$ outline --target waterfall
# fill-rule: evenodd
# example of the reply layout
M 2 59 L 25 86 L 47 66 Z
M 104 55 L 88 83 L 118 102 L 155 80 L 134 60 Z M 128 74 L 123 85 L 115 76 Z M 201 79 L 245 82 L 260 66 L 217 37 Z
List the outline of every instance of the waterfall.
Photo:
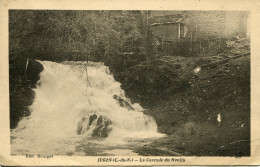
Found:
M 75 147 L 84 141 L 93 140 L 97 141 L 102 138 L 102 142 L 115 143 L 119 141 L 123 141 L 130 138 L 141 138 L 160 137 L 162 134 L 157 133 L 157 126 L 153 118 L 143 113 L 143 108 L 137 103 L 133 104 L 125 95 L 120 83 L 116 81 L 110 73 L 109 68 L 102 63 L 98 62 L 85 62 L 79 61 L 75 62 L 69 61 L 58 63 L 47 61 L 38 61 L 44 66 L 44 70 L 40 74 L 40 78 L 35 89 L 35 98 L 33 104 L 29 107 L 31 114 L 28 118 L 24 118 L 19 122 L 18 127 L 11 132 L 11 154 L 18 154 L 37 153 L 65 154 L 75 151 Z

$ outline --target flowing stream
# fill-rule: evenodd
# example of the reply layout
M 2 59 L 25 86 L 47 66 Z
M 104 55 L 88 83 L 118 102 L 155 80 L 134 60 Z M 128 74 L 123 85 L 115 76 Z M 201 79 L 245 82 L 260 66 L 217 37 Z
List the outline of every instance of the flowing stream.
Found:
M 142 113 L 143 109 L 138 103 L 132 104 L 129 99 L 125 97 L 125 92 L 120 88 L 120 83 L 116 81 L 110 73 L 109 68 L 102 63 L 86 62 L 75 62 L 69 61 L 61 63 L 57 63 L 48 61 L 38 61 L 44 66 L 44 70 L 40 74 L 40 78 L 35 89 L 35 98 L 33 104 L 29 107 L 31 111 L 31 115 L 27 118 L 22 119 L 19 123 L 17 128 L 11 131 L 11 154 L 17 155 L 30 154 L 78 155 L 135 155 L 133 149 L 164 135 L 157 132 L 157 126 L 153 118 Z

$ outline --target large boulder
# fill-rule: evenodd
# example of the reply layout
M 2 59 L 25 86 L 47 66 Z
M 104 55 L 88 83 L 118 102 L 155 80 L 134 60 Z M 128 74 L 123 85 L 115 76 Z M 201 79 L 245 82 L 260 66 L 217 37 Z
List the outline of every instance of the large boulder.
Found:
M 82 135 L 80 134 L 85 134 L 90 128 L 91 124 L 92 126 L 93 120 L 94 122 L 97 118 L 97 115 L 95 114 L 93 114 L 88 117 L 83 116 L 79 121 L 78 124 L 77 130 L 77 134 Z
M 89 121 L 89 127 L 96 118 L 97 120 L 97 115 L 95 114 L 91 115 L 90 114 Z
M 110 126 L 112 123 L 112 121 L 106 117 L 101 115 L 97 118 L 97 124 L 92 133 L 92 136 L 95 137 L 108 137 L 108 136 L 112 129 Z

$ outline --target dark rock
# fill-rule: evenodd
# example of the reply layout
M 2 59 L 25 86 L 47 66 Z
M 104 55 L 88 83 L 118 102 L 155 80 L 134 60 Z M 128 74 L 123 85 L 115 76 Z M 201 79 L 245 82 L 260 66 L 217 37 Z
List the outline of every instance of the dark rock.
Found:
M 100 115 L 97 120 L 97 125 L 95 129 L 93 131 L 92 136 L 95 137 L 108 137 L 108 136 L 112 129 L 109 125 L 113 124 L 111 123 L 113 122 L 109 119 L 101 115 Z
M 101 123 L 102 125 L 103 119 L 102 115 L 98 117 L 97 121 L 97 125 L 98 127 Z
M 26 73 L 27 79 L 28 80 L 30 80 L 32 84 L 32 87 L 35 87 L 35 85 L 40 78 L 39 73 L 40 75 L 40 73 L 43 69 L 43 65 L 40 63 L 34 60 L 30 60 L 29 59 Z
M 89 121 L 89 125 L 91 125 L 94 120 L 97 119 L 97 115 L 95 114 L 91 115 L 90 114 Z
M 134 108 L 130 105 L 132 104 L 128 104 L 130 103 L 126 101 L 119 96 L 115 95 L 114 94 L 113 98 L 118 101 L 119 105 L 122 107 L 124 107 L 128 109 L 129 110 L 134 110 Z
M 26 74 L 25 71 L 27 60 L 26 58 L 22 58 L 18 59 L 15 59 L 11 61 L 10 60 L 9 69 L 9 80 L 10 102 L 10 128 L 12 129 L 16 127 L 21 118 L 29 116 L 31 112 L 29 111 L 28 106 L 30 106 L 33 102 L 35 94 L 33 90 L 30 88 L 35 88 L 37 83 L 40 78 L 39 75 L 43 68 L 42 64 L 34 60 L 29 59 Z
M 113 123 L 109 119 L 101 115 L 99 116 L 96 115 L 98 114 L 92 114 L 94 115 L 90 115 L 89 118 L 83 117 L 81 119 L 78 123 L 77 134 L 82 134 L 90 129 L 90 127 L 95 120 L 97 119 L 97 123 L 95 128 L 94 128 L 92 136 L 97 137 L 107 137 L 109 132 L 110 132 L 109 128 L 107 126 L 111 125 Z M 85 129 L 83 133 L 83 128 L 87 123 L 86 131 Z M 88 123 L 87 120 L 87 119 L 89 119 Z

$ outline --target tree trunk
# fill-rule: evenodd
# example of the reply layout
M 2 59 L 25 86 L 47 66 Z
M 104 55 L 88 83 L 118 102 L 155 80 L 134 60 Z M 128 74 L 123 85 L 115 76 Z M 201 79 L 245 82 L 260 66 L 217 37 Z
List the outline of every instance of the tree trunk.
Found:
M 136 17 L 139 29 L 142 36 L 142 45 L 143 45 L 146 56 L 147 67 L 149 68 L 152 67 L 153 61 L 153 54 L 151 53 L 153 49 L 152 46 L 152 32 L 149 25 L 148 21 L 149 15 L 149 11 L 137 11 L 135 17 Z

